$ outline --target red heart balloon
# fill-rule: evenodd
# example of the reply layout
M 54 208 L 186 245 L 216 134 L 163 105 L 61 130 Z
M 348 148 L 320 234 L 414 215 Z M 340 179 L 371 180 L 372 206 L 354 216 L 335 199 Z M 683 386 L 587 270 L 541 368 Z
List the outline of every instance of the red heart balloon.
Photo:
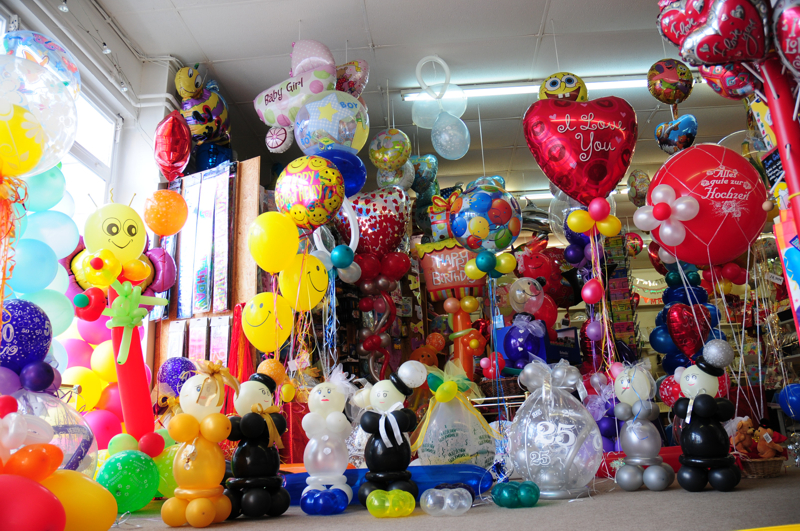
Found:
M 529 148 L 540 167 L 550 181 L 572 198 L 586 205 L 594 198 L 607 196 L 616 186 L 625 174 L 631 162 L 637 137 L 637 121 L 635 112 L 628 102 L 620 98 L 611 96 L 586 102 L 550 99 L 539 100 L 528 109 L 523 120 L 524 131 Z
M 680 0 L 668 3 L 663 7 L 658 18 L 658 26 L 662 36 L 678 46 L 682 44 L 685 38 L 697 27 L 705 21 L 707 12 L 709 11 L 710 3 L 708 0 Z
M 666 267 L 660 258 L 658 253 L 661 247 L 657 242 L 651 241 L 648 246 L 648 256 L 652 265 L 657 272 L 662 275 L 666 275 L 668 271 Z
M 800 0 L 782 0 L 774 9 L 773 21 L 774 36 L 775 46 L 785 66 L 789 68 L 796 77 L 800 77 L 800 47 L 798 47 L 797 31 L 800 23 Z
M 408 196 L 402 188 L 393 186 L 370 192 L 360 193 L 350 198 L 354 208 L 360 229 L 360 236 L 357 253 L 373 253 L 380 259 L 388 253 L 396 250 L 405 234 L 410 210 Z M 348 240 L 350 236 L 350 228 L 349 221 L 341 208 L 335 219 L 336 228 Z
M 668 375 L 661 383 L 659 387 L 659 397 L 664 404 L 671 408 L 674 404 L 682 395 L 679 383 L 675 380 L 674 375 Z
M 665 321 L 671 338 L 675 344 L 685 355 L 690 357 L 699 351 L 705 343 L 710 331 L 710 312 L 706 307 L 700 304 L 696 304 L 691 307 L 681 303 L 675 303 L 668 308 Z
M 767 0 L 705 0 L 710 5 L 705 12 L 705 20 L 691 31 L 683 40 L 680 52 L 682 59 L 694 65 L 709 65 L 757 60 L 763 58 L 767 51 L 768 20 L 769 6 Z

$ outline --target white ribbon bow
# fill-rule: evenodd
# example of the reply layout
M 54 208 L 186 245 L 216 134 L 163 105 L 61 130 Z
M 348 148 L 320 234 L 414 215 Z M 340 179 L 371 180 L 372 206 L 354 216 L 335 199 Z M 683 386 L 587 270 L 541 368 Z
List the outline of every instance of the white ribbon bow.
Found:
M 393 444 L 388 436 L 386 429 L 386 420 L 388 419 L 394 434 L 395 440 L 399 442 L 403 440 L 401 431 L 400 430 L 396 418 L 391 413 L 403 408 L 403 402 L 397 402 L 386 411 L 381 413 L 381 417 L 379 423 L 379 431 L 382 441 L 388 448 L 392 448 Z

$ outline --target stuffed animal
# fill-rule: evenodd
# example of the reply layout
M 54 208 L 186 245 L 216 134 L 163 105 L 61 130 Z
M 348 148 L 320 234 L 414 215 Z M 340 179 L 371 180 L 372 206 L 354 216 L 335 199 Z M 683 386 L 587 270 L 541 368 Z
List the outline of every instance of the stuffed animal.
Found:
M 747 454 L 753 450 L 754 442 L 753 436 L 754 430 L 753 423 L 750 418 L 745 418 L 737 423 L 736 434 L 730 438 L 731 444 L 735 449 L 737 451 L 744 454 Z
M 759 426 L 755 432 L 757 440 L 757 451 L 760 458 L 765 459 L 772 458 L 782 454 L 783 447 L 772 440 L 773 434 L 773 430 L 762 426 Z

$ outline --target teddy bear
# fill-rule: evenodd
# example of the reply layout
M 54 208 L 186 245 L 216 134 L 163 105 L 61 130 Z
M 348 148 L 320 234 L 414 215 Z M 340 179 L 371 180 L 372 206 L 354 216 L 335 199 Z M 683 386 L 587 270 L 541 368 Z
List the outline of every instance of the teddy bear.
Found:
M 754 429 L 752 421 L 750 418 L 745 418 L 737 423 L 736 432 L 734 436 L 730 438 L 731 444 L 735 449 L 737 451 L 743 454 L 747 454 L 753 450 L 754 441 L 753 436 Z
M 773 458 L 783 453 L 783 447 L 772 440 L 773 436 L 773 430 L 760 425 L 755 432 L 757 440 L 757 451 L 760 458 L 765 459 Z

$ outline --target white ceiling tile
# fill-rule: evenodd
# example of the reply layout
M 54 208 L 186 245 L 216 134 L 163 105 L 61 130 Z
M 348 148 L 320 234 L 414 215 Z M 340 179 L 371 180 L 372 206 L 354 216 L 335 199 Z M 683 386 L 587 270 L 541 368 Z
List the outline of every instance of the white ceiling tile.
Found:
M 553 20 L 556 35 L 567 34 L 606 32 L 620 32 L 619 39 L 624 40 L 629 40 L 625 35 L 628 31 L 636 29 L 651 29 L 656 27 L 656 21 L 659 11 L 657 3 L 643 0 L 614 0 L 613 2 L 579 1 L 552 1 L 547 15 L 548 19 L 546 29 L 547 33 L 552 34 L 553 28 L 549 20 Z M 562 40 L 567 40 L 572 37 L 558 37 L 559 48 Z

